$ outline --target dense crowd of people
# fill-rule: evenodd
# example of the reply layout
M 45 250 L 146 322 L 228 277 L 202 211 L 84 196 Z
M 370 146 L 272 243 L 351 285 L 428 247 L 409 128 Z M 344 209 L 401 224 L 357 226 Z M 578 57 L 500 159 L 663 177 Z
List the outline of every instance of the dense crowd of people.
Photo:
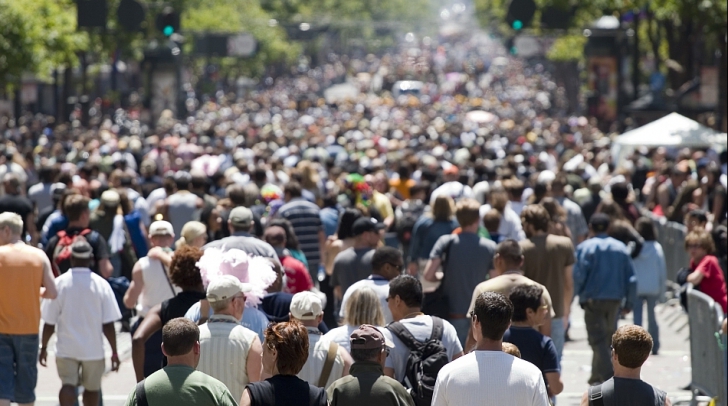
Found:
M 77 386 L 84 386 L 84 406 L 98 405 L 106 336 L 111 348 L 112 369 L 118 369 L 114 321 L 133 336 L 132 357 L 138 384 L 126 403 L 130 406 L 164 402 L 211 405 L 356 404 L 427 405 L 549 405 L 562 390 L 561 363 L 574 298 L 584 310 L 589 343 L 594 353 L 589 383 L 622 405 L 669 404 L 664 393 L 639 380 L 640 366 L 661 348 L 654 309 L 667 287 L 665 258 L 651 219 L 662 217 L 687 226 L 685 279 L 726 309 L 726 154 L 707 150 L 636 149 L 621 163 L 610 156 L 610 140 L 590 118 L 565 116 L 563 94 L 542 65 L 496 55 L 487 43 L 465 47 L 407 50 L 389 57 L 338 61 L 267 85 L 238 100 L 222 94 L 213 101 L 189 105 L 191 115 L 179 121 L 165 112 L 153 129 L 141 124 L 136 110 L 119 111 L 112 117 L 92 116 L 91 127 L 56 125 L 40 117 L 0 122 L 4 137 L 0 161 L 0 404 L 33 404 L 38 358 L 45 367 L 50 337 L 56 333 L 55 361 L 63 387 L 58 397 L 62 406 L 74 404 Z M 425 86 L 421 94 L 392 95 L 372 91 L 408 74 L 440 86 Z M 351 100 L 325 101 L 323 88 L 346 76 L 369 78 L 355 83 L 362 92 Z M 619 316 L 634 311 L 634 324 L 642 324 L 645 303 L 649 334 L 639 326 L 616 327 Z M 446 74 L 455 60 L 463 62 L 455 79 Z

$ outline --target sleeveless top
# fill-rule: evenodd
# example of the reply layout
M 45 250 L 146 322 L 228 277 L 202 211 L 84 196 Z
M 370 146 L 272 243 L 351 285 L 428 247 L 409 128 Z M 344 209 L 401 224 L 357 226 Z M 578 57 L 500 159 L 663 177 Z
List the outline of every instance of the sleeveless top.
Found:
M 190 307 L 201 300 L 206 298 L 205 292 L 186 291 L 182 291 L 174 297 L 161 303 L 160 316 L 163 326 L 172 319 L 185 316 Z
M 144 317 L 152 307 L 174 297 L 180 290 L 179 288 L 171 284 L 166 275 L 167 271 L 159 260 L 152 260 L 148 257 L 142 257 L 139 261 L 144 282 L 144 287 L 139 299 L 139 306 L 138 311 L 140 316 Z
M 172 225 L 175 233 L 175 241 L 181 237 L 181 232 L 184 225 L 188 222 L 193 220 L 193 215 L 197 210 L 197 205 L 198 197 L 194 194 L 188 191 L 184 191 L 173 194 L 167 198 L 168 212 L 169 221 Z
M 249 390 L 252 406 L 327 406 L 327 396 L 324 389 L 313 386 L 297 377 L 292 375 L 276 375 L 263 381 L 248 384 L 246 387 Z
M 663 391 L 656 388 L 640 379 L 618 378 L 614 377 L 602 384 L 602 391 L 604 406 L 664 406 L 667 394 Z
M 19 242 L 0 246 L 0 334 L 25 335 L 37 335 L 41 317 L 39 290 L 42 284 L 44 271 L 45 255 L 41 250 Z

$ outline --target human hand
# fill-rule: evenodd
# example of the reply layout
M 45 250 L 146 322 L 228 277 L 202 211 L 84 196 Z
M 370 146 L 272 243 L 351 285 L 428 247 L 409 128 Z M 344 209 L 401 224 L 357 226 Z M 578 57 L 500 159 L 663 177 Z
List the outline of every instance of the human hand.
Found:
M 39 362 L 41 366 L 46 367 L 47 365 L 47 349 L 43 348 L 41 348 L 39 352 Z
M 114 371 L 118 372 L 120 366 L 120 362 L 117 354 L 115 352 L 111 357 L 111 370 Z
M 418 273 L 419 268 L 416 262 L 410 262 L 407 267 L 407 268 L 409 275 L 416 276 Z

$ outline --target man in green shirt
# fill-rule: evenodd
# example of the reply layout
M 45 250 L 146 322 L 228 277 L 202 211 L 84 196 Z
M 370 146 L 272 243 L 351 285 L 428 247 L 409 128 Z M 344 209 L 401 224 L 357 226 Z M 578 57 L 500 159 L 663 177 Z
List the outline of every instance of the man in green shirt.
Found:
M 195 323 L 184 318 L 177 318 L 168 322 L 162 329 L 162 350 L 168 361 L 168 365 L 162 369 L 152 374 L 139 384 L 135 390 L 129 395 L 125 406 L 237 406 L 237 402 L 223 383 L 216 379 L 196 370 L 200 357 L 199 329 Z M 137 396 L 143 392 L 147 402 L 137 400 Z
M 349 375 L 341 378 L 330 385 L 327 392 L 331 406 L 414 406 L 413 398 L 399 382 L 383 374 L 383 367 L 392 344 L 376 327 L 369 325 L 362 325 L 350 335 L 351 355 L 355 362 L 351 367 Z

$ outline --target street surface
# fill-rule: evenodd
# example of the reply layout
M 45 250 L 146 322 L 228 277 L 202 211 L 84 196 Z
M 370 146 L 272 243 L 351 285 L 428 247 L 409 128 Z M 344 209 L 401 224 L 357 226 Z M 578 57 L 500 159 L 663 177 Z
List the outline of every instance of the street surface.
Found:
M 659 305 L 656 311 L 661 331 L 661 349 L 658 355 L 650 357 L 643 368 L 642 376 L 644 380 L 668 392 L 671 399 L 688 399 L 690 395 L 689 391 L 682 390 L 690 381 L 691 374 L 688 317 L 677 304 Z M 572 309 L 571 341 L 566 343 L 562 365 L 563 370 L 564 392 L 557 397 L 557 405 L 562 406 L 578 406 L 583 393 L 587 388 L 587 380 L 590 372 L 592 351 L 588 345 L 582 309 L 575 303 Z M 117 349 L 122 362 L 119 372 L 108 372 L 109 361 L 107 356 L 107 372 L 103 380 L 102 389 L 104 406 L 120 406 L 124 404 L 129 393 L 133 390 L 135 382 L 131 357 L 131 342 L 129 333 L 117 332 Z M 58 404 L 57 395 L 60 388 L 60 381 L 57 374 L 52 350 L 54 346 L 52 341 L 49 346 L 48 367 L 39 366 L 38 384 L 36 389 L 37 405 L 53 406 Z M 619 324 L 632 323 L 631 314 Z M 107 355 L 111 352 L 107 347 Z

